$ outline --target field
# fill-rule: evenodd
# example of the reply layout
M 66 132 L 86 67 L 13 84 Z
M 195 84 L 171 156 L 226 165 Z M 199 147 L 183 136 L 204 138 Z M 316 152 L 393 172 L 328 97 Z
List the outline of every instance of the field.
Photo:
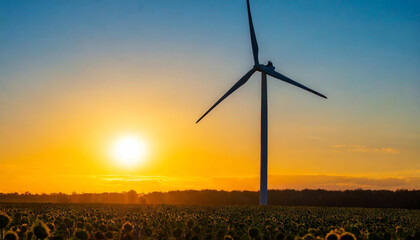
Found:
M 339 239 L 343 240 L 352 239 L 420 239 L 420 210 L 390 209 L 344 208 L 294 207 L 283 207 L 271 206 L 267 207 L 249 206 L 171 206 L 167 205 L 151 206 L 125 205 L 63 204 L 0 204 L 0 226 L 4 239 L 65 239 Z

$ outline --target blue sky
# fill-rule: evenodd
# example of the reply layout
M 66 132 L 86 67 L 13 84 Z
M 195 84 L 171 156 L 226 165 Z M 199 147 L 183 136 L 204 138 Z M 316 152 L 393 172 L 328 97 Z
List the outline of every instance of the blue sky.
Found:
M 170 0 L 126 1 L 32 1 L 0 0 L 0 149 L 7 150 L 8 160 L 17 154 L 9 145 L 11 135 L 27 134 L 29 138 L 37 139 L 37 123 L 80 113 L 83 102 L 101 107 L 105 99 L 119 99 L 121 106 L 115 103 L 114 109 L 123 109 L 123 115 L 136 108 L 135 101 L 145 103 L 151 98 L 158 98 L 160 104 L 154 111 L 145 109 L 140 114 L 151 116 L 155 111 L 170 112 L 177 108 L 185 123 L 178 126 L 181 132 L 199 131 L 192 123 L 253 65 L 245 1 L 239 0 L 174 1 Z M 286 152 L 291 151 L 287 156 L 300 156 L 301 139 L 318 138 L 320 142 L 305 142 L 306 155 L 315 154 L 316 158 L 324 159 L 322 149 L 347 148 L 349 155 L 341 159 L 359 159 L 360 170 L 348 162 L 339 165 L 348 167 L 350 175 L 373 177 L 383 176 L 394 171 L 396 176 L 418 176 L 420 153 L 420 1 L 290 1 L 250 1 L 260 52 L 260 62 L 272 61 L 279 72 L 328 96 L 328 100 L 319 99 L 306 92 L 273 79 L 269 81 L 269 116 L 272 156 L 282 158 Z M 212 112 L 200 128 L 215 130 L 221 136 L 228 130 L 241 135 L 236 139 L 253 139 L 258 136 L 259 112 L 259 85 L 256 74 L 250 82 Z M 373 152 L 389 148 L 400 152 L 391 156 L 353 156 L 354 152 Z M 315 168 L 315 173 L 344 175 L 344 168 L 325 167 L 325 171 Z M 327 166 L 338 157 L 325 153 L 325 162 L 319 164 Z M 242 151 L 241 147 L 232 147 L 233 153 Z M 281 144 L 288 148 L 284 151 L 276 150 Z M 254 146 L 257 139 L 244 144 Z M 309 170 L 305 169 L 296 173 L 307 174 Z

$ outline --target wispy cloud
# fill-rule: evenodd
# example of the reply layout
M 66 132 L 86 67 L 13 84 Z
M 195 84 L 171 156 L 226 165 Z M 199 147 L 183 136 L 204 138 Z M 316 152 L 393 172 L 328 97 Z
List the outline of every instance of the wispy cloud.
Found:
M 282 186 L 291 187 L 299 189 L 306 188 L 321 188 L 334 190 L 355 189 L 390 189 L 394 190 L 399 189 L 418 189 L 420 186 L 420 177 L 408 177 L 404 178 L 392 177 L 379 178 L 363 177 L 354 176 L 332 175 L 297 175 L 283 176 L 279 175 L 272 177 L 272 183 L 278 187 L 275 188 L 281 188 Z
M 90 177 L 95 178 L 96 178 L 107 181 L 125 181 L 129 182 L 148 181 L 157 181 L 159 182 L 172 181 L 176 179 L 174 178 L 163 176 L 148 176 L 130 175 L 93 175 Z
M 52 186 L 41 191 L 48 192 L 65 192 L 70 193 L 74 191 L 79 192 L 116 192 L 127 191 L 132 189 L 138 192 L 146 193 L 150 192 L 194 189 L 198 190 L 205 189 L 211 189 L 232 191 L 233 190 L 250 190 L 257 191 L 259 188 L 259 176 L 244 176 L 208 177 L 196 176 L 188 177 L 166 176 L 121 175 L 57 175 L 48 177 L 48 181 L 56 181 L 65 183 Z M 420 189 L 420 179 L 417 175 L 411 176 L 376 177 L 318 174 L 301 174 L 299 175 L 270 175 L 268 179 L 268 187 L 271 189 L 320 189 L 335 190 L 358 189 L 370 189 L 374 190 L 383 189 L 395 190 L 400 189 Z M 46 181 L 45 176 L 21 178 L 22 176 L 13 178 L 12 180 L 24 183 L 26 187 L 19 189 L 2 183 L 10 182 L 10 178 L 6 178 L 0 175 L 0 192 L 22 192 L 29 191 L 34 186 L 44 186 Z M 82 182 L 90 183 L 83 186 L 75 185 L 74 182 Z M 27 188 L 29 181 L 31 188 Z
M 388 147 L 384 147 L 374 148 L 366 146 L 360 145 L 350 145 L 343 144 L 339 145 L 335 145 L 331 146 L 333 147 L 335 151 L 339 151 L 356 152 L 378 152 L 396 154 L 400 152 L 400 150 L 395 148 Z
M 323 189 L 334 190 L 357 189 L 420 189 L 420 177 L 395 177 L 377 178 L 337 175 L 316 174 L 312 175 L 269 175 L 269 188 L 274 189 Z M 96 176 L 95 178 L 100 179 L 107 184 L 131 187 L 139 191 L 147 192 L 154 191 L 183 190 L 188 189 L 207 189 L 240 190 L 246 189 L 249 190 L 258 190 L 259 176 L 231 177 L 192 177 L 184 178 L 159 176 L 157 177 L 128 175 L 130 176 Z

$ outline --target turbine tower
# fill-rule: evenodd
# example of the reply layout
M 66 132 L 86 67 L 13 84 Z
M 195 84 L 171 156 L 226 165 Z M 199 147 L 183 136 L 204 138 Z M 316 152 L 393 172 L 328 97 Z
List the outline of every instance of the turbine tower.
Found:
M 270 60 L 266 66 L 259 63 L 258 54 L 258 45 L 255 33 L 250 10 L 249 0 L 247 0 L 247 8 L 249 24 L 252 49 L 254 61 L 254 66 L 219 99 L 203 116 L 198 119 L 196 123 L 200 122 L 205 116 L 221 102 L 236 90 L 246 83 L 249 79 L 256 71 L 261 72 L 261 148 L 261 154 L 260 177 L 260 205 L 267 205 L 267 147 L 268 143 L 267 134 L 268 127 L 267 110 L 267 75 L 288 83 L 322 97 L 326 99 L 327 97 L 322 94 L 307 87 L 275 71 L 273 65 Z

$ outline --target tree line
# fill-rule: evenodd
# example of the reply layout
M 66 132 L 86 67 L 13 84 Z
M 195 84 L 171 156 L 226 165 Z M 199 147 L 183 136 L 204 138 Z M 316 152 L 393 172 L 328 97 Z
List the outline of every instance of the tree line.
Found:
M 105 203 L 128 204 L 157 204 L 180 205 L 257 205 L 259 201 L 259 192 L 255 191 L 228 191 L 206 190 L 193 190 L 161 192 L 155 192 L 144 194 L 131 190 L 127 192 L 117 193 L 77 193 L 67 194 L 63 193 L 41 194 L 21 193 L 0 193 L 0 202 L 50 203 Z M 268 205 L 296 206 L 348 207 L 403 208 L 412 209 L 420 209 L 420 190 L 399 190 L 395 191 L 385 190 L 347 190 L 343 191 L 315 190 L 306 189 L 304 190 L 268 190 Z

